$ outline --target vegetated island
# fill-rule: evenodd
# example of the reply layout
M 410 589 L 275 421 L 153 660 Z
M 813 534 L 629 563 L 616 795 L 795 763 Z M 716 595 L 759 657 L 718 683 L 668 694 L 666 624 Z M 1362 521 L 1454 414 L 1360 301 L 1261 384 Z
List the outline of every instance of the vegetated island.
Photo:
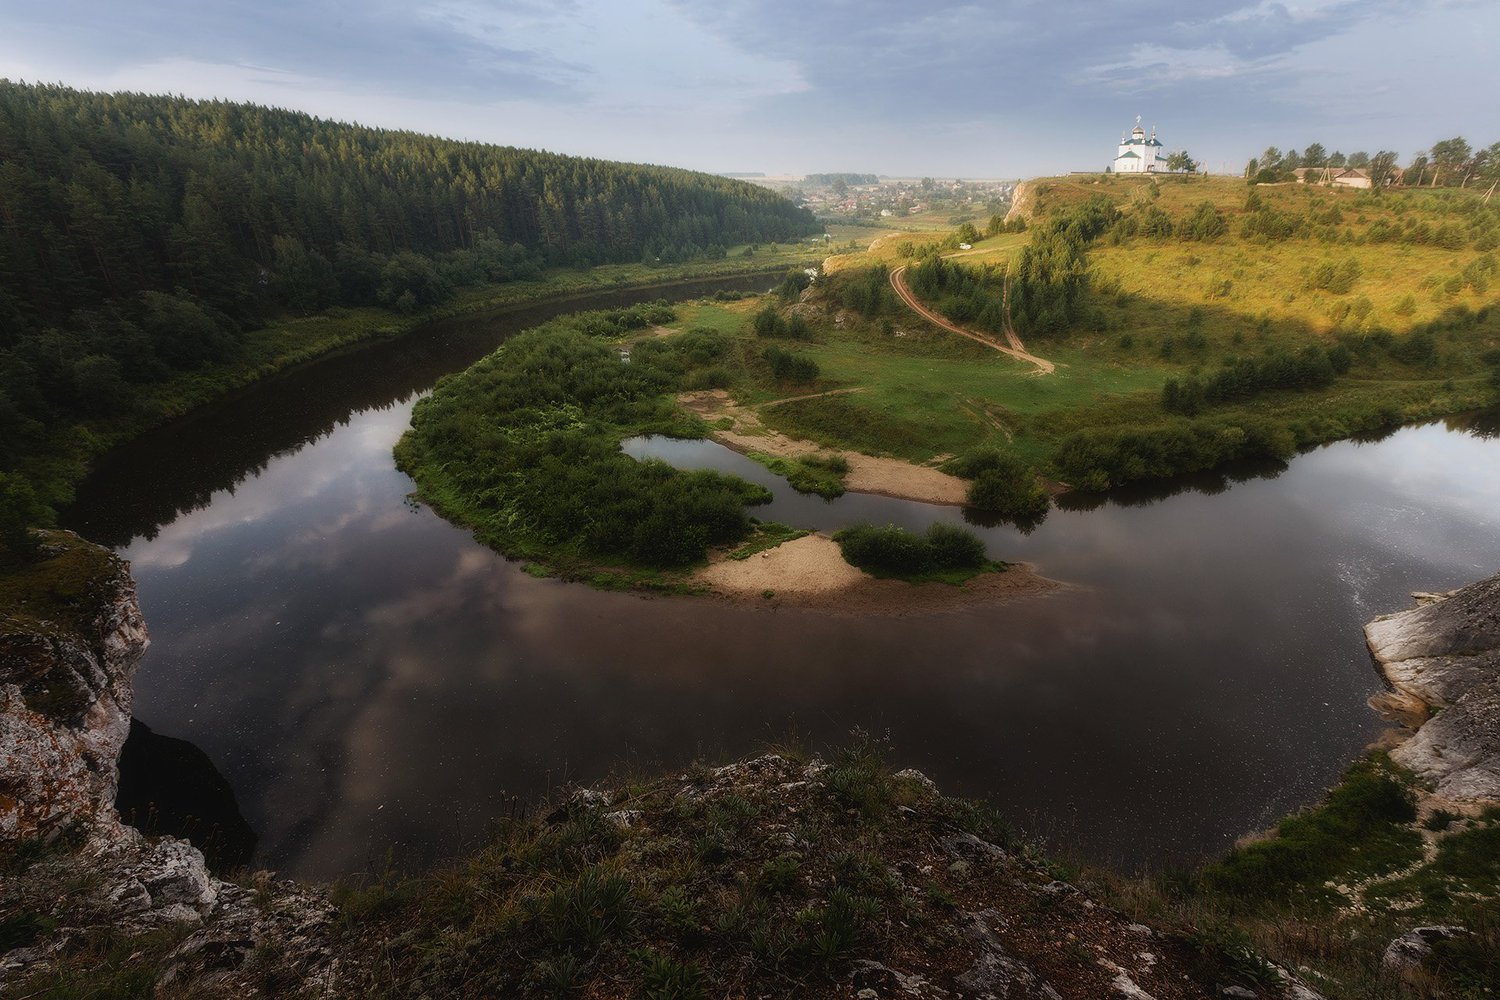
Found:
M 639 461 L 620 450 L 622 441 L 645 434 L 697 439 L 710 431 L 702 419 L 677 403 L 677 393 L 725 384 L 746 368 L 775 370 L 755 343 L 703 325 L 673 333 L 666 325 L 683 321 L 674 307 L 655 304 L 571 315 L 519 334 L 461 374 L 447 377 L 413 409 L 412 426 L 395 448 L 397 465 L 415 479 L 418 496 L 447 518 L 471 527 L 480 541 L 538 570 L 606 588 L 716 594 L 763 603 L 886 613 L 937 609 L 958 603 L 1041 592 L 1056 586 L 1022 568 L 991 562 L 978 538 L 963 529 L 938 527 L 922 535 L 895 529 L 851 529 L 829 541 L 793 527 L 754 521 L 748 511 L 771 499 L 767 489 L 715 471 L 682 471 L 660 461 Z M 842 477 L 840 462 L 827 459 L 792 484 L 826 494 Z M 733 299 L 699 304 L 731 319 L 745 312 Z
M 429 872 L 372 876 L 329 886 L 298 884 L 266 872 L 214 871 L 188 840 L 146 835 L 122 823 L 114 807 L 118 757 L 130 720 L 133 675 L 148 640 L 125 563 L 68 533 L 45 534 L 32 561 L 0 571 L 0 983 L 16 996 L 205 997 L 632 997 L 701 1000 L 714 996 L 1076 1000 L 1226 998 L 1272 1000 L 1479 1000 L 1489 995 L 1500 969 L 1500 782 L 1493 706 L 1500 641 L 1500 577 L 1471 586 L 1427 607 L 1369 625 L 1370 643 L 1401 691 L 1444 709 L 1393 751 L 1371 750 L 1324 799 L 1195 871 L 1136 877 L 1059 861 L 1018 835 L 993 806 L 945 797 L 921 773 L 890 767 L 879 744 L 862 735 L 826 759 L 790 747 L 742 761 L 564 791 L 525 815 L 500 818 L 484 848 Z M 1454 739 L 1487 753 L 1430 767 Z

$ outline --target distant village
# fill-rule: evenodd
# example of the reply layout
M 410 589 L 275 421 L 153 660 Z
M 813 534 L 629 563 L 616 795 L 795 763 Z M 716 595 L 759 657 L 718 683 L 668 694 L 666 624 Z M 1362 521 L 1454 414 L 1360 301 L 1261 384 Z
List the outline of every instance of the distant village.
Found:
M 896 178 L 869 174 L 840 173 L 797 176 L 738 175 L 743 179 L 774 189 L 823 218 L 877 224 L 895 219 L 932 212 L 977 216 L 1002 212 L 1007 208 L 1016 182 L 1011 180 L 972 179 Z

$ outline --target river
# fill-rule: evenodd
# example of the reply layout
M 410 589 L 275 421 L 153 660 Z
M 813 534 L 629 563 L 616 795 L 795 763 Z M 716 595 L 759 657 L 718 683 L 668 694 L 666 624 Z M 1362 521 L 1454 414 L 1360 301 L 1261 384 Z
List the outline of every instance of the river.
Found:
M 530 576 L 407 498 L 412 485 L 390 459 L 414 402 L 441 374 L 462 368 L 512 332 L 562 309 L 554 304 L 441 325 L 308 366 L 248 389 L 113 452 L 84 486 L 66 524 L 130 559 L 154 642 L 137 677 L 135 714 L 156 732 L 195 743 L 218 765 L 260 839 L 256 863 L 315 879 L 432 862 L 480 843 L 489 820 L 564 784 L 681 767 L 696 758 L 738 757 L 781 742 L 836 748 L 858 728 L 889 744 L 892 761 L 924 770 L 948 793 L 987 798 L 1052 850 L 1133 868 L 1156 868 L 1199 860 L 1317 796 L 1383 727 L 1365 700 L 1381 686 L 1363 647 L 1362 622 L 1408 604 L 1408 591 L 1453 587 L 1500 570 L 1500 444 L 1491 421 L 1405 428 L 1378 440 L 1332 444 L 1280 465 L 1068 505 L 1028 534 L 1004 525 L 981 529 L 994 558 L 1027 560 L 1073 589 L 1016 603 L 906 619 L 858 619 L 689 598 L 640 598 Z M 963 519 L 959 510 L 852 494 L 832 503 L 795 494 L 758 466 L 714 444 L 638 440 L 631 451 L 740 472 L 776 489 L 774 505 L 755 514 L 824 529 L 864 519 L 916 527 Z M 571 309 L 626 301 L 625 293 L 567 305 Z

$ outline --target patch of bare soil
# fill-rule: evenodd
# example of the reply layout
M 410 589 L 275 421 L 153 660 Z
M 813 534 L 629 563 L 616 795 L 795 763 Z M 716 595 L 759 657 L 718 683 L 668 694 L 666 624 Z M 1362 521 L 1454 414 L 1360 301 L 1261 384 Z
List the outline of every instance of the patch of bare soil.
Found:
M 899 616 L 925 614 L 1034 596 L 1062 589 L 1064 585 L 1041 576 L 1028 566 L 1015 564 L 1003 572 L 983 573 L 961 586 L 937 582 L 916 584 L 873 577 L 846 562 L 837 544 L 826 536 L 814 534 L 799 538 L 741 560 L 723 559 L 701 570 L 694 578 L 724 598 L 776 607 L 812 608 L 836 614 Z
M 734 402 L 725 390 L 705 390 L 678 395 L 679 403 L 712 425 L 726 418 L 734 422 L 732 426 L 712 431 L 713 439 L 741 453 L 755 451 L 786 458 L 818 454 L 840 453 L 849 464 L 850 470 L 844 481 L 847 490 L 921 502 L 956 506 L 964 504 L 968 485 L 964 480 L 930 467 L 917 465 L 897 459 L 821 448 L 809 442 L 791 438 L 764 425 L 754 409 Z M 857 387 L 776 401 L 765 405 L 769 407 L 800 399 L 858 393 Z

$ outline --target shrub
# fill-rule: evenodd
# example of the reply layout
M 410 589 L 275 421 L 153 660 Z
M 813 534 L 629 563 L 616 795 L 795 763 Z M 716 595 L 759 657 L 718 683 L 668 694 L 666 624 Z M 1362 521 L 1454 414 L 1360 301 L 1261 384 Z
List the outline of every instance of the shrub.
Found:
M 972 480 L 967 495 L 967 505 L 981 510 L 995 512 L 1014 519 L 1035 519 L 1045 515 L 1050 506 L 1050 502 L 1033 469 L 1016 455 L 991 450 L 972 453 L 952 462 L 948 468 L 956 474 Z
M 1205 200 L 1197 206 L 1194 212 L 1183 225 L 1182 234 L 1184 239 L 1207 242 L 1215 240 L 1227 232 L 1227 224 L 1223 216 L 1211 202 Z
M 811 359 L 801 355 L 797 355 L 772 345 L 762 352 L 762 359 L 770 366 L 773 376 L 779 381 L 788 382 L 810 382 L 816 379 L 820 372 L 818 365 Z
M 874 574 L 907 578 L 915 578 L 961 570 L 975 570 L 983 567 L 985 558 L 983 541 L 966 529 L 936 524 L 921 535 L 892 525 L 883 527 L 861 524 L 842 530 L 833 536 L 847 562 Z
M 1296 888 L 1316 890 L 1327 877 L 1350 877 L 1350 873 L 1374 873 L 1392 870 L 1421 855 L 1421 836 L 1407 825 L 1415 821 L 1416 811 L 1409 792 L 1372 759 L 1353 764 L 1342 781 L 1317 808 L 1281 821 L 1274 838 L 1235 849 L 1222 861 L 1206 869 L 1202 878 L 1211 888 L 1233 895 L 1283 903 Z

